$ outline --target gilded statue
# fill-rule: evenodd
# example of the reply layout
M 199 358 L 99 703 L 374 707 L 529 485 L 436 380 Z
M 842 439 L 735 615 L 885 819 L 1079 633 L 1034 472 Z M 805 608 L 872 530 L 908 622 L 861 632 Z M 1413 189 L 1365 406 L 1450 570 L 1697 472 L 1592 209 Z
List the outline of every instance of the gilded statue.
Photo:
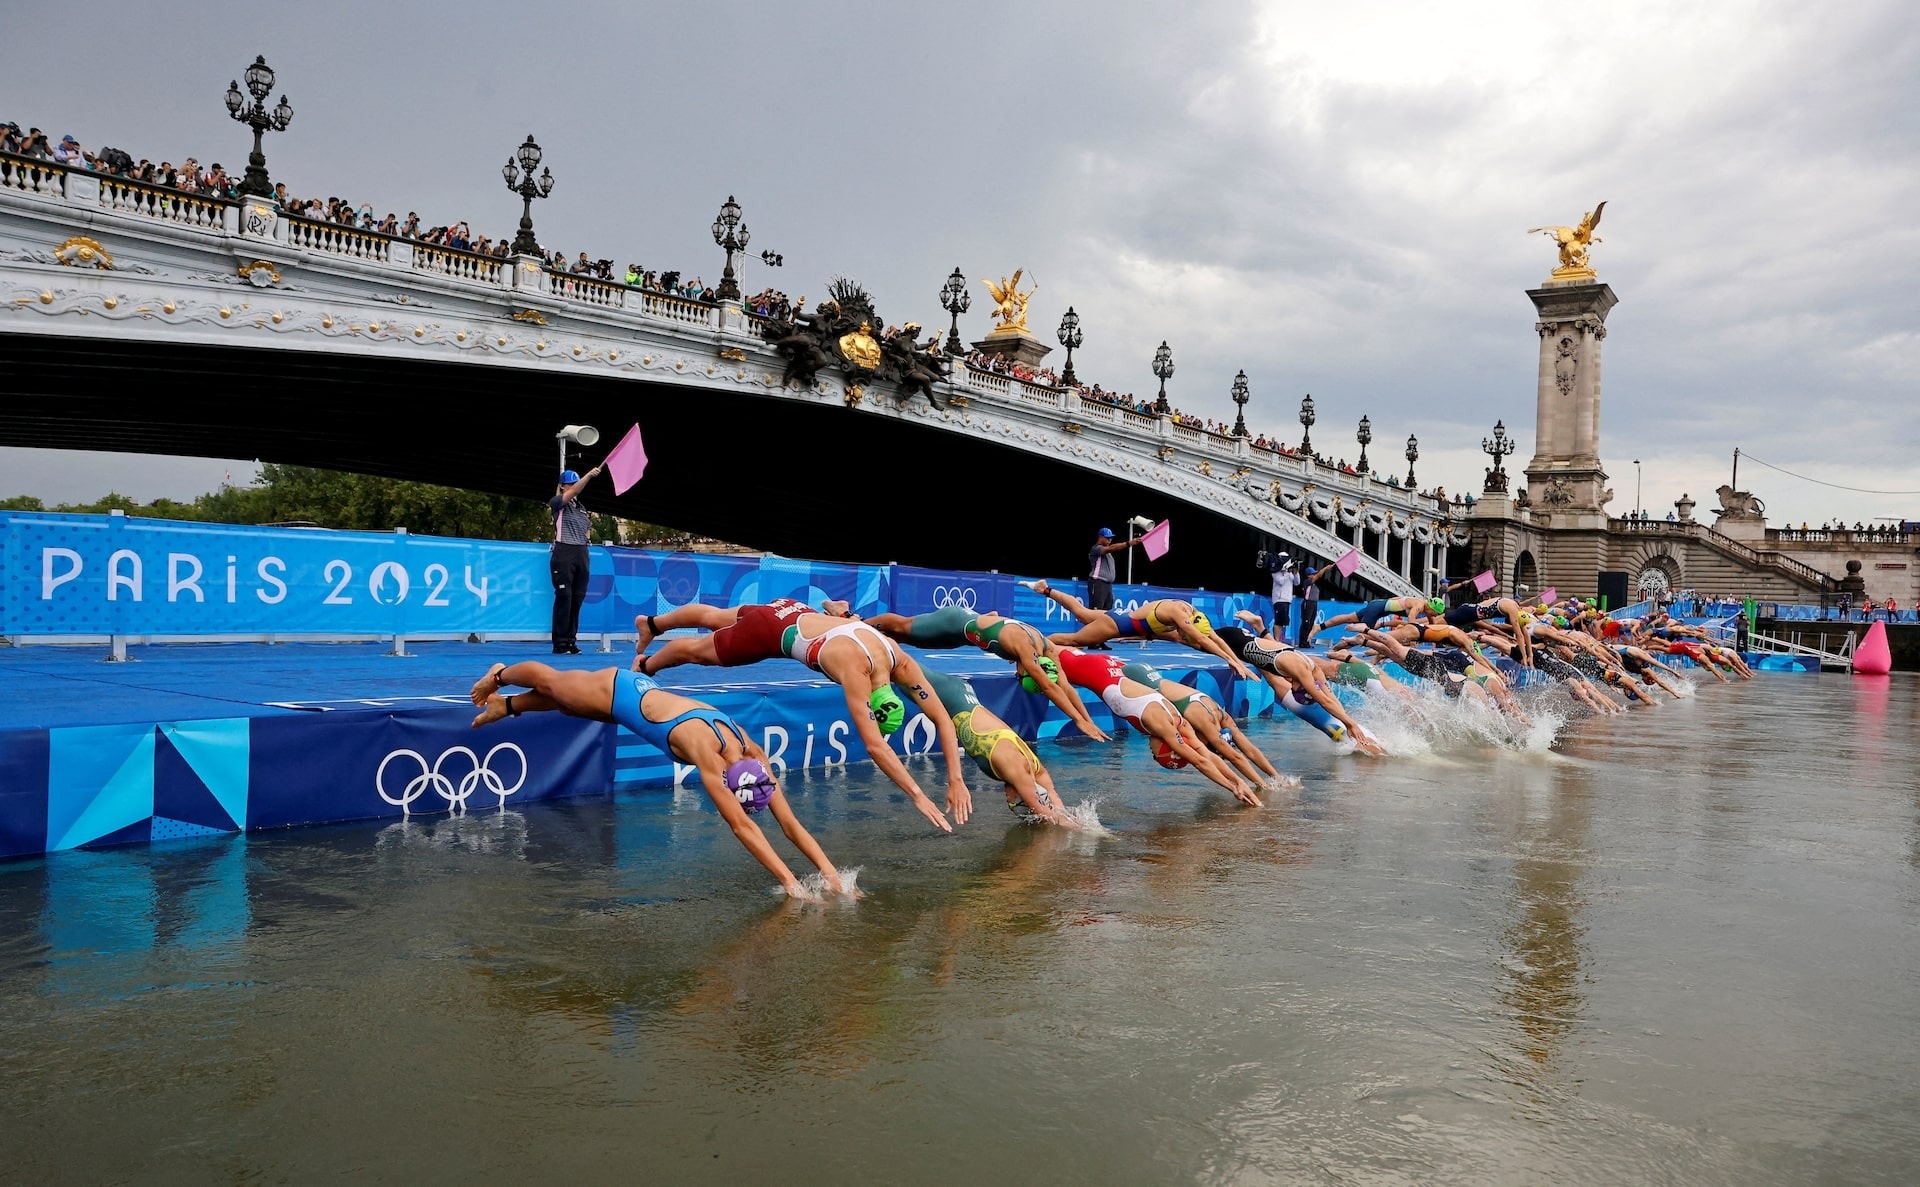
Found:
M 1025 269 L 1017 269 L 1010 279 L 1003 276 L 997 285 L 991 278 L 983 280 L 996 304 L 999 323 L 991 333 L 1027 332 L 1027 307 L 1030 297 L 1037 289 L 1037 285 L 1021 293 L 1017 288 Z
M 1592 279 L 1595 274 L 1589 263 L 1589 248 L 1592 243 L 1603 242 L 1592 233 L 1599 223 L 1606 204 L 1603 200 L 1596 208 L 1586 214 L 1576 227 L 1560 226 L 1541 226 L 1528 229 L 1527 233 L 1541 233 L 1554 238 L 1558 246 L 1559 265 L 1552 274 L 1553 279 Z

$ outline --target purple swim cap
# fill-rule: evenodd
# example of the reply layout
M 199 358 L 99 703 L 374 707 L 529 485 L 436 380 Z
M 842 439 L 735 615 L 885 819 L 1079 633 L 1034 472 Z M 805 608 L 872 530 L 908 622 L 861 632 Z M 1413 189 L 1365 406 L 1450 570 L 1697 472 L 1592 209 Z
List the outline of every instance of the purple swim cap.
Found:
M 775 789 L 772 775 L 765 763 L 759 759 L 747 758 L 734 763 L 727 768 L 723 781 L 739 802 L 749 813 L 758 812 L 766 807 Z

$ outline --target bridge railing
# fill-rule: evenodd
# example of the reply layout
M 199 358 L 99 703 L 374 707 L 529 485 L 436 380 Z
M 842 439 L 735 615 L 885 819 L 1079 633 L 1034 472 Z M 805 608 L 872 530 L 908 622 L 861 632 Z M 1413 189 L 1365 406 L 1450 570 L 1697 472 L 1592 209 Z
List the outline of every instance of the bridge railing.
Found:
M 66 168 L 50 161 L 11 154 L 0 154 L 0 188 L 19 192 L 57 196 L 64 196 L 66 191 Z
M 384 264 L 392 262 L 394 238 L 381 233 L 295 216 L 283 216 L 287 245 L 307 250 Z
M 413 249 L 412 268 L 417 271 L 433 273 L 461 280 L 493 286 L 504 286 L 503 272 L 509 262 L 504 259 L 461 250 L 417 243 Z

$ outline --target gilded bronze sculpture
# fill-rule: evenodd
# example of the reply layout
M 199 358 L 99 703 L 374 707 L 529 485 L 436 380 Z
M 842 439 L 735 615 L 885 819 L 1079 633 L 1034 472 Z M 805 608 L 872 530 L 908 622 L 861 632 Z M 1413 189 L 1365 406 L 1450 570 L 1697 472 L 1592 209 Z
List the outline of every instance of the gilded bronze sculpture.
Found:
M 1585 215 L 1578 226 L 1541 226 L 1528 229 L 1527 233 L 1541 233 L 1554 238 L 1558 246 L 1559 265 L 1552 273 L 1553 280 L 1592 279 L 1596 276 L 1589 262 L 1589 248 L 1592 243 L 1601 242 L 1593 233 L 1599 222 L 1606 203 L 1603 201 Z

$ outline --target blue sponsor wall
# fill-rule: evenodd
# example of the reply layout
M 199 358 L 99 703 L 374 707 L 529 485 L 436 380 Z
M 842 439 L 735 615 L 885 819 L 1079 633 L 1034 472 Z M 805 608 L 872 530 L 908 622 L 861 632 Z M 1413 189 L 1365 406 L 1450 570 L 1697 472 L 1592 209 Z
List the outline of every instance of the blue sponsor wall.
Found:
M 552 598 L 545 545 L 379 533 L 211 525 L 119 516 L 0 513 L 0 635 L 67 635 L 436 635 L 544 633 L 550 626 Z M 815 603 L 825 598 L 846 599 L 860 613 L 922 613 L 956 602 L 1066 631 L 1074 625 L 1064 610 L 1005 574 L 930 570 L 901 565 L 855 565 L 764 556 L 695 554 L 600 546 L 592 548 L 589 589 L 581 620 L 582 635 L 631 633 L 634 618 L 693 603 L 725 606 L 790 597 Z M 1242 608 L 1271 614 L 1263 596 L 1118 584 L 1115 606 L 1124 611 L 1164 596 L 1189 600 L 1218 624 Z M 1061 582 L 1058 587 L 1084 597 L 1084 582 Z M 1322 618 L 1346 609 L 1343 603 L 1323 602 Z

